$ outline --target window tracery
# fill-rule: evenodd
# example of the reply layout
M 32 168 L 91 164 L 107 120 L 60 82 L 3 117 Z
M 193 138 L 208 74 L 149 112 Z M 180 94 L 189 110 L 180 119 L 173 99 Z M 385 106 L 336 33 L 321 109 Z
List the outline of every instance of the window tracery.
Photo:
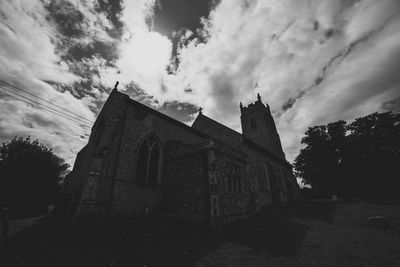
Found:
M 159 174 L 159 166 L 161 153 L 159 144 L 156 139 L 154 135 L 150 135 L 142 142 L 141 142 L 139 150 L 136 171 L 136 180 L 139 181 L 154 183 L 157 183 Z

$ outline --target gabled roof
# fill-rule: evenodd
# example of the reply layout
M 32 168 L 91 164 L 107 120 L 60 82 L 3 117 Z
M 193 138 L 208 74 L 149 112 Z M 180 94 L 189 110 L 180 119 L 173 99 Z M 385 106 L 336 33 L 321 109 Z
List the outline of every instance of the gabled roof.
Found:
M 192 128 L 199 130 L 222 141 L 227 144 L 233 146 L 240 147 L 241 143 L 242 134 L 241 134 L 226 126 L 200 113 L 192 125 Z
M 233 150 L 237 153 L 242 153 L 244 152 L 237 149 L 240 149 L 240 142 L 241 134 L 205 116 L 204 117 L 214 122 L 216 124 L 213 126 L 217 132 L 220 127 L 224 127 L 224 131 L 230 131 L 230 135 L 237 135 L 234 137 L 238 138 L 238 145 L 233 147 L 230 143 L 225 142 L 216 136 L 196 128 L 192 126 L 192 127 L 189 126 L 162 113 L 158 111 L 139 102 L 129 98 L 129 104 L 140 108 L 147 111 L 152 114 L 161 118 L 167 121 L 185 129 L 204 138 L 210 139 L 219 142 L 219 146 L 223 145 L 227 147 L 227 149 Z
M 194 122 L 191 127 L 160 112 L 156 110 L 130 98 L 127 95 L 117 91 L 114 92 L 124 95 L 128 97 L 128 102 L 130 105 L 138 107 L 173 124 L 184 129 L 204 138 L 214 138 L 221 141 L 227 145 L 232 147 L 233 149 L 238 148 L 242 145 L 242 142 L 249 147 L 259 151 L 280 162 L 292 167 L 290 163 L 283 159 L 277 156 L 273 153 L 267 149 L 262 147 L 250 140 L 243 137 L 243 135 L 236 131 L 200 113 Z
M 250 140 L 245 138 L 243 138 L 244 143 L 250 147 L 263 153 L 280 162 L 292 168 L 293 167 L 289 162 L 282 158 L 277 156 L 266 148 L 262 147 Z
M 205 133 L 189 126 L 158 111 L 141 103 L 130 98 L 129 97 L 128 103 L 133 106 L 135 106 L 147 111 L 148 112 L 165 120 L 179 127 L 183 128 L 188 131 L 200 136 L 204 138 L 208 138 L 209 136 Z
M 220 140 L 229 145 L 235 147 L 239 147 L 243 144 L 268 156 L 288 166 L 292 167 L 292 165 L 284 159 L 279 157 L 267 149 L 261 146 L 246 138 L 241 134 L 230 128 L 200 113 L 197 117 L 192 126 L 194 128 L 205 133 L 210 136 Z

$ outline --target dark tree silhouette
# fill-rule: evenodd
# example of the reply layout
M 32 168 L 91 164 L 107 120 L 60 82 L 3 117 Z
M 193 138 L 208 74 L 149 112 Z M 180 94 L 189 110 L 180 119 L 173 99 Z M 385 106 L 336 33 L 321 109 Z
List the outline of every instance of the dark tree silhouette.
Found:
M 400 114 L 386 113 L 374 113 L 364 117 L 357 119 L 347 126 L 349 133 L 347 137 L 348 141 L 348 158 L 349 163 L 346 167 L 350 175 L 349 182 L 350 190 L 355 191 L 360 191 L 361 195 L 380 198 L 399 198 L 400 178 L 399 180 L 400 162 Z
M 19 217 L 36 215 L 47 211 L 47 206 L 55 201 L 57 193 L 63 178 L 67 174 L 69 166 L 63 159 L 54 154 L 52 150 L 41 143 L 37 140 L 32 141 L 29 136 L 25 138 L 19 137 L 14 137 L 11 141 L 2 143 L 0 147 L 0 206 L 8 206 L 10 211 L 10 215 Z
M 327 194 L 336 194 L 344 196 L 354 196 L 370 198 L 388 198 L 392 199 L 400 197 L 398 190 L 400 183 L 398 176 L 400 169 L 400 115 L 388 112 L 384 113 L 375 113 L 359 118 L 347 125 L 343 120 L 320 126 L 310 127 L 306 132 L 302 142 L 305 146 L 295 160 L 295 172 L 315 189 Z

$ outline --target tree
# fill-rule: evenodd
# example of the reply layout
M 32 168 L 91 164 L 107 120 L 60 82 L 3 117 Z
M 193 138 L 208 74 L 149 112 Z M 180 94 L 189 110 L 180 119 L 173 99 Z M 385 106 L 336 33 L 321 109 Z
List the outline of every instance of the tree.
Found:
M 361 118 L 357 118 L 354 122 L 350 123 L 347 128 L 349 133 L 347 137 L 349 163 L 350 161 L 352 166 L 347 168 L 350 174 L 349 184 L 352 190 L 360 191 L 361 195 L 379 198 L 392 198 L 399 195 L 398 190 L 400 186 L 399 172 L 400 154 L 400 115 L 389 112 L 384 113 L 374 113 Z
M 305 180 L 309 184 L 321 191 L 328 194 L 338 193 L 342 191 L 343 187 L 343 181 L 341 178 L 341 169 L 337 166 L 342 163 L 342 157 L 341 153 L 344 149 L 345 125 L 345 121 L 339 121 L 326 125 L 311 127 L 306 131 L 305 136 L 301 141 L 305 146 L 295 160 L 295 167 L 297 174 Z
M 325 177 L 325 173 L 324 168 L 326 164 L 326 158 L 323 157 L 327 155 L 326 151 L 328 150 L 328 137 L 326 131 L 326 126 L 309 127 L 301 141 L 302 144 L 306 145 L 301 151 L 295 160 L 295 168 L 298 175 L 304 179 L 306 183 L 313 185 L 313 187 L 317 188 L 326 187 L 322 184 L 327 180 L 322 178 Z
M 59 187 L 68 171 L 69 165 L 61 158 L 54 154 L 52 150 L 41 143 L 37 140 L 32 141 L 29 136 L 25 138 L 19 137 L 14 137 L 11 141 L 2 143 L 0 147 L 0 195 L 2 196 L 0 205 L 5 205 L 9 206 L 11 215 L 18 216 L 26 216 L 39 214 L 47 211 L 47 206 L 55 201 Z
M 294 166 L 297 174 L 314 188 L 329 194 L 337 194 L 345 196 L 358 196 L 370 198 L 396 198 L 400 197 L 397 191 L 400 185 L 400 179 L 398 178 L 400 158 L 400 115 L 388 112 L 384 113 L 375 113 L 359 118 L 347 125 L 345 121 L 339 121 L 320 126 L 311 127 L 306 131 L 302 142 L 305 146 L 295 160 Z

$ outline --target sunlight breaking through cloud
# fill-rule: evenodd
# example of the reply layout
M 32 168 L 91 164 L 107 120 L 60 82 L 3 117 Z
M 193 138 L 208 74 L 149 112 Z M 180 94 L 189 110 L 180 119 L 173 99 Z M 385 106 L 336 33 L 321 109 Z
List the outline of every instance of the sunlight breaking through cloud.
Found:
M 121 83 L 120 89 L 163 110 L 175 115 L 180 103 L 191 107 L 180 111 L 186 114 L 177 116 L 187 120 L 194 117 L 195 107 L 201 105 L 207 115 L 235 129 L 240 130 L 239 102 L 251 103 L 259 92 L 272 109 L 287 157 L 292 161 L 300 149 L 300 138 L 307 127 L 340 119 L 350 120 L 382 109 L 383 104 L 400 97 L 400 82 L 397 73 L 400 54 L 400 2 L 396 0 L 297 1 L 223 0 L 210 5 L 211 9 L 208 17 L 198 18 L 201 27 L 195 30 L 178 29 L 171 35 L 178 39 L 170 41 L 166 35 L 153 31 L 156 0 L 117 1 L 110 6 L 98 1 L 60 1 L 56 0 L 36 1 L 19 0 L 0 2 L 0 78 L 93 120 L 117 80 Z M 0 139 L 5 140 L 12 135 L 32 135 L 45 141 L 71 162 L 87 139 L 88 130 L 35 109 L 21 102 L 0 95 L 2 115 L 17 109 L 13 116 L 0 118 Z M 142 89 L 133 90 L 133 83 Z M 162 3 L 156 8 L 162 13 Z M 57 126 L 50 126 L 52 121 L 57 121 Z M 177 51 L 173 51 L 176 40 Z

